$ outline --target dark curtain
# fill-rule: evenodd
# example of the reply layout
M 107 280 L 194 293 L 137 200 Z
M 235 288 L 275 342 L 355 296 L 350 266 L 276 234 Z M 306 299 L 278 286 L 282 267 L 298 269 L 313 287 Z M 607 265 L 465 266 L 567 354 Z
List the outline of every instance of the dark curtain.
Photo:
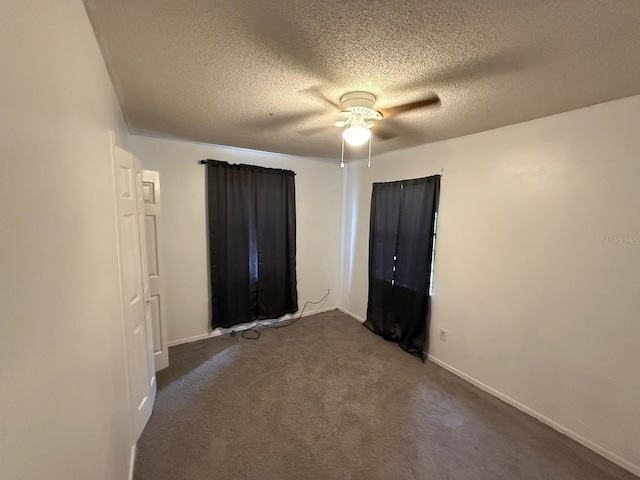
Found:
M 390 341 L 398 342 L 401 348 L 414 355 L 424 358 L 427 347 L 430 306 L 429 288 L 435 216 L 437 211 L 440 185 L 440 175 L 424 178 L 395 182 L 373 184 L 370 224 L 369 267 L 369 296 L 365 326 L 375 333 Z
M 211 284 L 212 328 L 221 327 L 225 328 L 259 319 L 277 318 L 297 310 L 295 190 L 295 174 L 291 171 L 265 168 L 246 165 L 232 165 L 226 162 L 207 160 L 207 181 L 209 252 Z

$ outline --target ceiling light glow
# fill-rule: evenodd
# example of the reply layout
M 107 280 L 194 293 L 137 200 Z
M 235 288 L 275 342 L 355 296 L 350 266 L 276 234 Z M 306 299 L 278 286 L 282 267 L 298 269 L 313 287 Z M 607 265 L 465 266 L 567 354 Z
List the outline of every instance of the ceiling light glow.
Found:
M 355 125 L 351 125 L 343 130 L 343 137 L 344 141 L 350 145 L 355 147 L 360 146 L 367 142 L 370 139 L 371 135 L 369 128 L 362 126 Z

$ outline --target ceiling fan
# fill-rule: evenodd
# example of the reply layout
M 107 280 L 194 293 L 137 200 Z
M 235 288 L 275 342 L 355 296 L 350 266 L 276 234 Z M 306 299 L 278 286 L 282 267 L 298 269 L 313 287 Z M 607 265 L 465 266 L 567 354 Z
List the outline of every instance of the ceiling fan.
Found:
M 325 96 L 317 86 L 305 89 L 304 93 L 313 95 L 335 110 L 336 115 L 341 115 L 344 119 L 334 123 L 335 127 L 342 128 L 342 139 L 349 145 L 356 147 L 361 146 L 371 139 L 372 135 L 379 140 L 388 140 L 401 136 L 416 134 L 402 124 L 395 121 L 395 117 L 405 113 L 428 107 L 436 107 L 441 103 L 439 97 L 433 94 L 419 100 L 403 104 L 380 109 L 375 109 L 376 97 L 372 93 L 361 91 L 354 91 L 343 94 L 338 103 Z M 267 129 L 281 128 L 296 124 L 317 116 L 319 112 L 305 111 L 276 117 L 271 116 L 242 122 L 244 127 Z M 300 135 L 312 135 L 327 131 L 333 128 L 331 122 L 303 130 L 297 130 Z M 342 156 L 344 159 L 344 145 L 342 145 Z
M 343 135 L 344 141 L 353 146 L 361 146 L 370 139 L 371 135 L 370 129 L 375 125 L 375 121 L 379 121 L 383 118 L 382 114 L 374 109 L 375 101 L 375 96 L 367 92 L 356 91 L 347 93 L 341 97 L 340 102 L 343 109 L 340 113 L 346 119 L 333 124 L 339 128 L 344 128 Z
M 376 98 L 372 93 L 361 91 L 355 91 L 344 94 L 340 99 L 340 104 L 343 110 L 339 113 L 346 119 L 334 123 L 337 128 L 344 128 L 342 135 L 342 152 L 341 167 L 344 167 L 344 142 L 357 147 L 369 142 L 369 166 L 370 164 L 372 127 L 376 126 L 376 122 L 391 118 L 396 115 L 428 106 L 440 104 L 438 96 L 433 96 L 417 101 L 385 109 L 381 112 L 374 109 Z M 372 132 L 384 140 L 394 138 L 398 134 L 388 130 L 386 134 L 382 130 L 379 135 L 377 129 Z
M 390 119 L 400 114 L 429 106 L 434 106 L 440 104 L 440 99 L 435 95 L 409 103 L 386 108 L 379 111 L 375 110 L 376 97 L 371 93 L 360 91 L 345 93 L 340 99 L 342 110 L 340 114 L 344 116 L 345 120 L 334 123 L 336 127 L 345 128 L 345 139 L 351 146 L 358 146 L 364 144 L 368 139 L 371 133 L 346 133 L 357 131 L 364 128 L 368 130 L 377 125 L 378 121 Z M 398 135 L 395 131 L 388 129 L 384 130 L 376 128 L 372 133 L 383 140 L 394 138 Z

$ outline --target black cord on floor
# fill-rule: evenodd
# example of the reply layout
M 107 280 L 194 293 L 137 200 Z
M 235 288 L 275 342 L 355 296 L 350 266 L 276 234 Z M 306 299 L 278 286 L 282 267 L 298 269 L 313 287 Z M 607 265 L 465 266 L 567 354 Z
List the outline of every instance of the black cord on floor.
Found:
M 264 325 L 265 327 L 272 328 L 284 328 L 292 325 L 302 318 L 304 312 L 308 304 L 312 304 L 314 305 L 322 303 L 326 299 L 330 293 L 330 289 L 328 289 L 327 294 L 324 295 L 319 301 L 315 302 L 307 301 L 303 306 L 303 308 L 299 316 L 289 323 L 285 324 Z
M 321 303 L 327 298 L 330 293 L 330 288 L 327 292 L 318 302 L 306 301 L 301 312 L 298 317 L 286 324 L 280 324 L 280 323 L 272 325 L 265 324 L 263 325 L 258 325 L 261 327 L 274 328 L 272 329 L 283 328 L 288 327 L 294 324 L 301 319 L 306 308 L 308 304 L 316 305 Z M 244 330 L 241 337 L 250 340 L 257 340 L 260 336 L 260 332 L 253 329 L 259 327 L 257 326 Z M 258 334 L 255 336 L 245 336 L 245 332 L 252 332 Z
M 241 335 L 243 339 L 254 340 L 258 339 L 261 335 L 260 332 L 257 331 L 250 328 L 250 329 L 243 330 Z M 254 336 L 246 336 L 247 331 L 248 332 L 251 332 L 257 335 Z

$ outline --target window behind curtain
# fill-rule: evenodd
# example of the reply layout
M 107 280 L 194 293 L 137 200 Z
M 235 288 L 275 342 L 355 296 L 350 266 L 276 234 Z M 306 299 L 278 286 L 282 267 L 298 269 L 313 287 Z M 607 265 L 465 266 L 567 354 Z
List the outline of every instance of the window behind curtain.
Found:
M 295 175 L 292 171 L 266 168 L 216 161 L 207 159 L 207 190 L 209 253 L 211 286 L 212 328 L 231 326 L 256 320 L 276 318 L 297 311 L 295 185 Z

